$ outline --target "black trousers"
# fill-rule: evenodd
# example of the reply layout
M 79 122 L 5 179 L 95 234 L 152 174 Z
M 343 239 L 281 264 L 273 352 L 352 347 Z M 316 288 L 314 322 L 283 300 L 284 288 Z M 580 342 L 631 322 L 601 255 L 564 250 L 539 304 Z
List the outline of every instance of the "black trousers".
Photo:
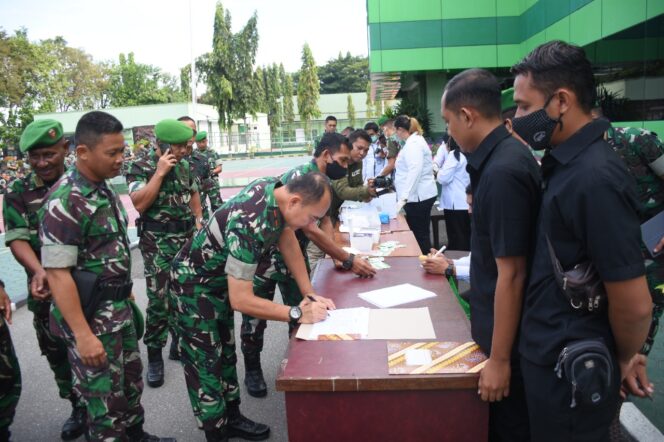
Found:
M 404 205 L 406 222 L 413 233 L 420 247 L 422 254 L 428 254 L 431 248 L 430 222 L 431 218 L 431 209 L 437 197 L 431 197 L 433 198 L 418 202 L 410 202 Z
M 570 408 L 572 396 L 572 386 L 564 379 L 559 379 L 554 372 L 554 366 L 540 366 L 522 358 L 521 363 L 529 414 L 532 440 L 540 442 L 581 441 L 596 442 L 609 440 L 609 429 L 620 402 L 619 398 L 620 376 L 617 362 L 614 360 L 615 369 L 611 395 L 605 403 L 596 406 L 580 403 L 574 408 Z
M 517 359 L 511 362 L 511 376 L 510 381 L 509 396 L 499 401 L 490 403 L 489 408 L 489 442 L 525 442 L 534 441 L 537 439 L 531 439 L 529 426 L 528 411 L 524 386 L 520 365 Z
M 470 238 L 471 234 L 470 215 L 467 210 L 451 210 L 445 209 L 444 211 L 445 223 L 448 241 L 447 249 L 454 250 L 461 250 L 465 251 L 470 250 Z

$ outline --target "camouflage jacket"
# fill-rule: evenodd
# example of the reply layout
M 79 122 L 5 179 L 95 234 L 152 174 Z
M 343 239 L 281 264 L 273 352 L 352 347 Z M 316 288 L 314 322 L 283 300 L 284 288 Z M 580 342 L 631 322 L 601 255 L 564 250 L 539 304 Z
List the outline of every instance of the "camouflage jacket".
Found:
M 338 216 L 340 207 L 345 200 L 366 202 L 372 199 L 368 187 L 364 186 L 362 175 L 362 162 L 357 162 L 349 165 L 347 176 L 338 180 L 332 181 L 333 195 L 330 212 L 334 222 L 338 221 Z
M 3 211 L 5 231 L 5 244 L 7 245 L 15 240 L 21 240 L 28 241 L 38 257 L 40 256 L 40 244 L 38 230 L 39 223 L 38 216 L 38 212 L 42 205 L 44 198 L 48 192 L 49 186 L 38 177 L 36 173 L 32 172 L 23 179 L 13 181 L 10 186 L 8 192 L 3 201 Z
M 285 226 L 285 222 L 275 199 L 274 190 L 282 185 L 277 178 L 265 177 L 252 182 L 233 198 L 225 202 L 208 223 L 183 247 L 174 260 L 172 272 L 173 279 L 184 292 L 196 293 L 203 291 L 219 293 L 227 290 L 227 275 L 244 280 L 252 280 L 261 257 L 271 246 L 277 242 Z
M 212 174 L 213 170 L 218 166 L 218 160 L 216 152 L 208 148 L 204 151 L 197 149 L 194 150 L 191 156 L 191 160 L 192 166 L 196 175 L 199 179 L 201 184 L 201 191 L 207 192 L 214 188 L 217 177 Z
M 127 235 L 127 215 L 119 198 L 106 182 L 93 183 L 79 173 L 78 169 L 74 166 L 51 188 L 39 213 L 40 228 L 39 235 L 42 245 L 42 264 L 44 268 L 75 268 L 92 272 L 98 275 L 100 282 L 115 281 L 126 281 L 130 274 L 131 266 L 129 243 Z M 126 300 L 121 301 L 103 301 L 99 306 L 90 324 L 93 333 L 99 335 L 120 330 L 131 318 L 131 312 Z M 65 321 L 55 305 L 52 311 L 52 318 L 62 329 Z M 52 328 L 56 333 L 58 328 Z
M 387 151 L 388 149 L 387 157 L 388 159 L 395 158 L 397 157 L 399 152 L 401 148 L 401 145 L 396 137 L 397 136 L 393 136 L 387 139 Z
M 164 179 L 157 197 L 151 206 L 140 216 L 144 220 L 163 222 L 192 220 L 193 216 L 189 203 L 193 192 L 198 192 L 198 185 L 187 160 L 182 160 L 175 165 Z M 156 171 L 159 158 L 153 149 L 149 154 L 133 162 L 126 177 L 130 194 L 140 190 L 145 187 Z

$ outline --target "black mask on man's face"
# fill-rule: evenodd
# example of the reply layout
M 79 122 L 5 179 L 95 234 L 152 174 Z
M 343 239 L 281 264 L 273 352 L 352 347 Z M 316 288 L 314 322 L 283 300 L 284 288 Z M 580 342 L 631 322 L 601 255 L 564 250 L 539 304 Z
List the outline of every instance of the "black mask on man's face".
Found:
M 326 163 L 326 170 L 325 175 L 332 180 L 337 180 L 342 178 L 346 176 L 347 172 L 347 168 L 345 168 L 339 164 L 335 159 L 330 163 Z
M 556 119 L 550 118 L 545 109 L 551 100 L 552 97 L 547 100 L 542 109 L 521 117 L 516 117 L 512 119 L 512 125 L 513 131 L 517 133 L 533 150 L 543 150 L 550 147 L 550 143 L 552 135 L 557 125 L 560 124 L 562 129 L 562 115 Z

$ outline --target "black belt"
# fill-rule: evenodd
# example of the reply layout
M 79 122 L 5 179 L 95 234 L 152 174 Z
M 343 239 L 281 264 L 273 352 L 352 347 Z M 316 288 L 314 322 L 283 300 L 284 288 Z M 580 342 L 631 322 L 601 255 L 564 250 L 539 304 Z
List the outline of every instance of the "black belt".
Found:
M 154 232 L 165 233 L 182 233 L 187 231 L 193 228 L 194 224 L 192 220 L 178 221 L 158 222 L 154 221 L 142 220 L 136 220 L 140 225 L 141 230 Z
M 113 301 L 119 301 L 127 299 L 132 293 L 133 282 L 126 282 L 126 283 L 107 285 L 102 283 L 101 287 L 99 289 L 99 300 L 102 301 L 108 300 Z

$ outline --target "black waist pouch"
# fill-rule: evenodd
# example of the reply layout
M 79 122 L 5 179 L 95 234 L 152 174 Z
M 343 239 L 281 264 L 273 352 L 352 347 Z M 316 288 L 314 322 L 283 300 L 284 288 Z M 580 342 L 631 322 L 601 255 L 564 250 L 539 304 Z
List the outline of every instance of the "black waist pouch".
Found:
M 98 276 L 94 273 L 89 271 L 74 269 L 71 273 L 79 294 L 80 304 L 85 317 L 88 322 L 91 321 L 100 302 Z
M 611 393 L 611 384 L 615 369 L 612 357 L 604 341 L 600 339 L 586 339 L 569 342 L 559 355 L 555 369 L 556 375 L 561 379 L 565 379 L 570 385 L 572 392 L 572 397 L 570 408 L 574 408 L 579 404 L 598 406 L 606 402 Z

